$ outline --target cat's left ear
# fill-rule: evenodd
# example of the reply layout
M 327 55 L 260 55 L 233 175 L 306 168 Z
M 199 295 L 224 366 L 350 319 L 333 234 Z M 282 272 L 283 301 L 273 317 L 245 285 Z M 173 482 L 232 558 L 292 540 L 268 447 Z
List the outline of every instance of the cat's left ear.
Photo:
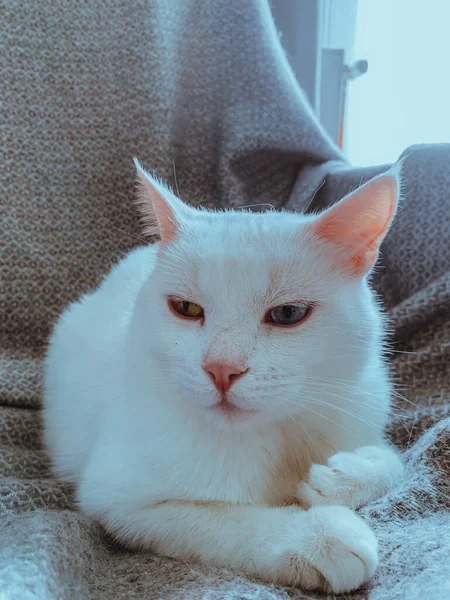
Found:
M 399 167 L 394 167 L 389 171 L 373 179 L 341 200 L 314 220 L 311 225 L 312 233 L 321 240 L 330 244 L 333 249 L 335 259 L 340 263 L 339 267 L 344 269 L 349 274 L 355 276 L 363 276 L 369 272 L 375 264 L 378 257 L 379 248 L 391 224 L 397 209 L 400 191 Z
M 162 242 L 169 242 L 175 238 L 180 229 L 181 222 L 189 209 L 180 199 L 176 197 L 166 185 L 160 180 L 154 177 L 144 170 L 136 158 L 134 160 L 137 172 L 137 180 L 138 186 L 136 203 L 144 225 L 144 233 L 152 236 L 156 235 L 160 238 Z

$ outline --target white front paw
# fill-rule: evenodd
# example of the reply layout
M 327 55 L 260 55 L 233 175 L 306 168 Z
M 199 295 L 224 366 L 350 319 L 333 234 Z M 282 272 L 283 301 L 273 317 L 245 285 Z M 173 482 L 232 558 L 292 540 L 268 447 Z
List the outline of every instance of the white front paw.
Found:
M 298 516 L 298 523 L 282 543 L 284 548 L 279 550 L 281 555 L 275 579 L 281 583 L 300 586 L 306 589 L 315 589 L 327 592 L 340 593 L 357 589 L 373 575 L 378 564 L 377 549 L 377 540 L 368 526 L 349 509 L 335 506 L 314 508 Z
M 297 496 L 304 506 L 338 505 L 356 508 L 387 493 L 402 474 L 403 466 L 399 457 L 391 448 L 375 447 L 363 447 L 353 452 L 340 452 L 330 457 L 326 465 L 313 464 L 306 480 L 301 482 L 297 489 Z

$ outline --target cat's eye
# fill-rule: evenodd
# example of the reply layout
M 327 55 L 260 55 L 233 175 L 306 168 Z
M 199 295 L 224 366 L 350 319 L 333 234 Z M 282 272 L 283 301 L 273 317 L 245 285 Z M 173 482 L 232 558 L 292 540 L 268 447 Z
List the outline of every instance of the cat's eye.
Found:
M 196 319 L 200 319 L 204 318 L 204 312 L 203 308 L 199 305 L 193 302 L 185 300 L 177 299 L 169 299 L 169 304 L 173 311 L 182 317 L 187 318 Z
M 298 304 L 289 304 L 276 307 L 268 311 L 265 318 L 266 323 L 282 326 L 292 326 L 300 323 L 309 315 L 312 309 L 312 304 L 300 303 Z

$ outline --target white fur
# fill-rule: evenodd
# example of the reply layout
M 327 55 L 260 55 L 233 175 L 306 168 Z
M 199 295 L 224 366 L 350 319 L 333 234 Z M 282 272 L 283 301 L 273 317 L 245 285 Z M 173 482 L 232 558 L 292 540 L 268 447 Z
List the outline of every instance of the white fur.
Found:
M 46 365 L 45 423 L 47 444 L 57 473 L 76 484 L 81 509 L 99 519 L 112 533 L 131 546 L 151 547 L 167 555 L 230 567 L 272 581 L 337 592 L 355 589 L 372 575 L 377 564 L 376 541 L 370 529 L 347 507 L 356 507 L 387 492 L 401 474 L 403 465 L 394 451 L 384 444 L 382 434 L 389 412 L 390 383 L 382 357 L 383 321 L 364 277 L 351 277 L 335 267 L 334 251 L 308 233 L 313 218 L 291 213 L 212 212 L 195 210 L 183 205 L 176 239 L 136 250 L 118 264 L 94 293 L 85 295 L 65 311 L 52 334 Z M 206 355 L 216 360 L 242 362 L 250 369 L 230 390 L 230 399 L 240 407 L 259 411 L 232 419 L 210 408 L 217 399 L 215 387 L 201 366 Z M 272 327 L 261 321 L 269 307 L 301 300 L 317 303 L 307 321 L 292 329 Z M 174 293 L 204 306 L 205 323 L 177 319 L 168 308 L 166 297 Z M 331 505 L 303 510 L 298 506 Z

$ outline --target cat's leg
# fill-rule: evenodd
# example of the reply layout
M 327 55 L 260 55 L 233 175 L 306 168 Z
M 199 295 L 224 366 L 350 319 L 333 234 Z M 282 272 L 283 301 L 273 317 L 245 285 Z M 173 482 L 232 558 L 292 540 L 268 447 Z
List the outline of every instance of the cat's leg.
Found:
M 403 464 L 401 456 L 396 450 L 386 445 L 365 446 L 350 452 L 340 452 L 331 456 L 326 465 L 313 464 L 306 479 L 299 484 L 297 492 L 298 497 L 305 507 L 331 505 L 340 505 L 352 508 L 357 508 L 384 495 L 397 484 L 403 473 Z
M 356 589 L 372 576 L 377 565 L 377 542 L 370 528 L 351 511 L 343 507 L 321 507 L 303 511 L 295 507 L 272 508 L 260 506 L 245 506 L 172 500 L 168 500 L 137 509 L 131 505 L 103 511 L 102 522 L 120 540 L 133 547 L 153 549 L 162 554 L 186 560 L 197 560 L 207 564 L 231 568 L 268 581 L 288 585 L 297 585 L 310 589 L 318 589 L 336 593 Z

